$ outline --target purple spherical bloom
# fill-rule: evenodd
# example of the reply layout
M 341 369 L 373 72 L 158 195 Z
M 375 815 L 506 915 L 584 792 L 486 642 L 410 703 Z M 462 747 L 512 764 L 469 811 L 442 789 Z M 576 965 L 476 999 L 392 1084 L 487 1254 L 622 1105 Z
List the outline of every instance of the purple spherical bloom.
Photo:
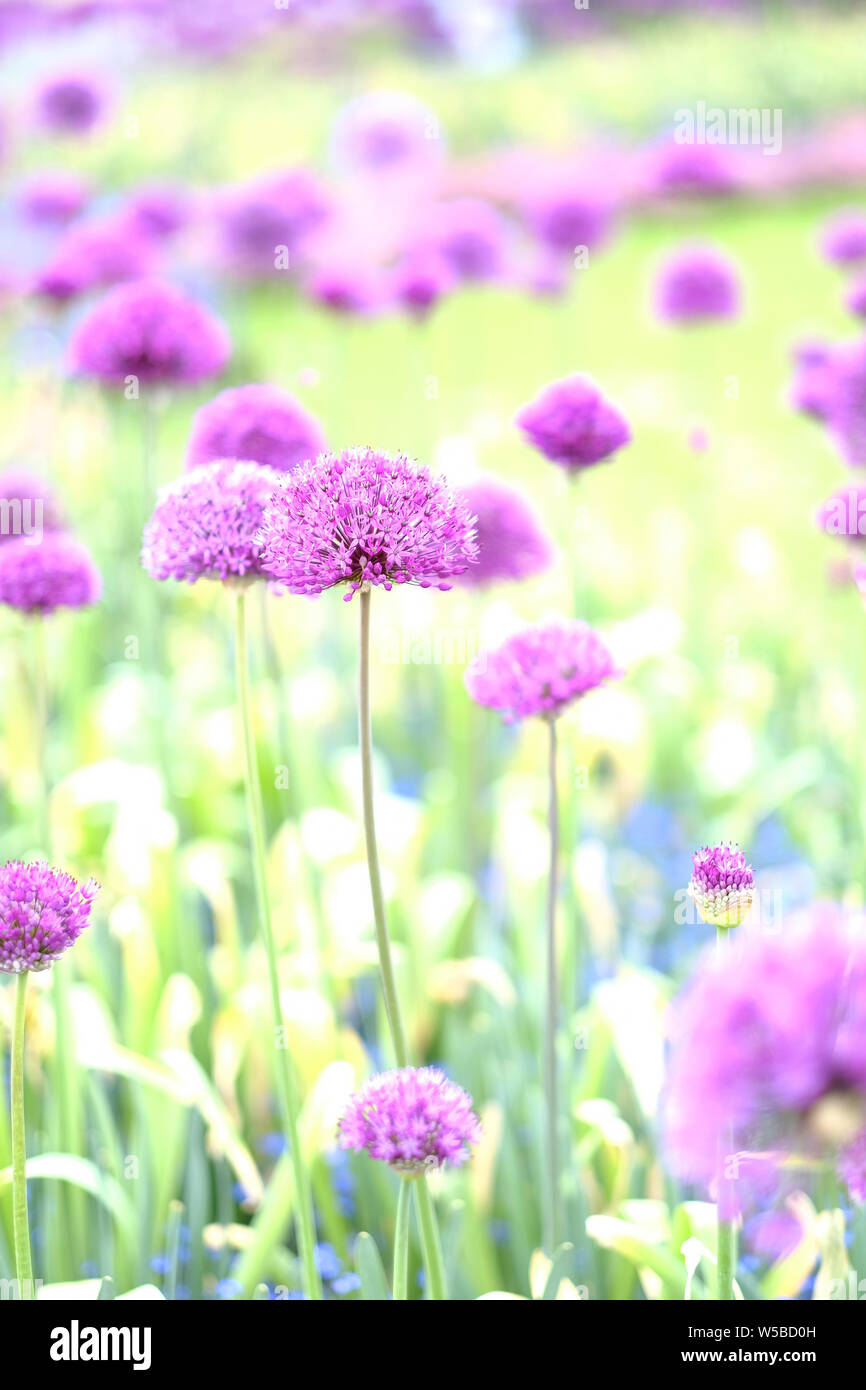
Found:
M 288 472 L 302 462 L 316 457 L 324 448 L 324 436 L 319 422 L 289 393 L 276 386 L 264 383 L 226 389 L 199 409 L 194 416 L 186 456 L 187 470 L 217 459 L 234 459 L 251 461 L 268 466 L 279 472 Z
M 673 141 L 651 150 L 648 162 L 648 182 L 650 191 L 662 197 L 722 197 L 735 193 L 740 183 L 730 149 L 704 143 Z
M 332 145 L 335 161 L 348 174 L 362 172 L 378 174 L 404 170 L 408 166 L 429 166 L 441 160 L 443 151 L 438 122 L 433 112 L 415 97 L 406 93 L 374 90 L 354 99 L 339 112 L 335 122 Z
M 53 227 L 63 226 L 78 216 L 82 211 L 90 196 L 90 187 L 84 179 L 68 170 L 39 170 L 28 177 L 22 185 L 17 196 L 18 206 L 23 217 L 33 225 Z
M 853 485 L 836 490 L 820 507 L 816 517 L 818 524 L 827 534 L 858 539 L 866 538 L 866 485 Z
M 255 579 L 263 574 L 261 548 L 257 538 L 266 505 L 280 476 L 261 464 L 230 459 L 211 462 L 190 470 L 160 491 L 154 513 L 144 530 L 142 557 L 143 568 L 155 579 L 194 582 L 201 578 L 224 580 Z
M 169 238 L 186 225 L 190 218 L 192 201 L 190 193 L 184 186 L 167 183 L 146 183 L 129 193 L 124 209 L 125 216 L 137 230 L 146 236 L 159 240 Z
M 866 1091 L 866 942 L 860 933 L 846 930 L 833 910 L 816 910 L 804 925 L 786 923 L 785 933 L 747 932 L 736 936 L 725 951 L 707 953 L 694 979 L 672 1007 L 672 1046 L 664 1106 L 665 1142 L 675 1171 L 682 1177 L 710 1182 L 716 1176 L 721 1135 L 728 1155 L 781 1139 L 799 1148 L 815 1145 L 840 1147 L 851 1141 L 861 1125 Z M 727 1208 L 736 1207 L 736 1193 L 724 1193 Z
M 61 607 L 80 608 L 94 603 L 100 598 L 102 590 L 101 577 L 87 548 L 63 532 L 45 533 L 40 540 L 24 536 L 0 545 L 0 601 L 27 614 L 36 613 L 49 614 Z
M 609 239 L 614 225 L 615 207 L 608 196 L 583 189 L 573 189 L 566 186 L 556 185 L 536 190 L 529 203 L 528 218 L 534 232 L 541 243 L 555 253 L 572 258 L 580 248 L 597 249 Z
M 673 323 L 686 323 L 735 318 L 740 311 L 742 294 L 739 275 L 733 263 L 715 248 L 709 245 L 688 244 L 677 249 L 664 263 L 659 272 L 655 288 L 657 311 L 662 318 Z
M 427 247 L 410 251 L 393 269 L 391 277 L 391 293 L 393 300 L 400 304 L 415 318 L 422 319 L 426 317 L 438 301 L 454 289 L 458 279 L 447 259 L 435 248 Z
M 458 491 L 469 512 L 476 517 L 478 561 L 467 569 L 460 579 L 460 584 L 471 587 L 482 587 L 501 580 L 522 580 L 538 574 L 550 565 L 553 555 L 553 548 L 532 508 L 520 492 L 490 475 L 478 479 Z
M 291 259 L 309 233 L 320 227 L 331 211 L 331 201 L 315 176 L 303 168 L 264 176 L 227 191 L 217 203 L 218 230 L 222 255 L 233 271 L 249 278 L 267 278 L 287 273 L 281 268 L 287 255 Z
M 866 339 L 840 344 L 834 348 L 829 376 L 825 418 L 832 436 L 848 465 L 857 467 L 866 465 Z
M 339 1126 L 340 1148 L 367 1152 L 372 1157 L 384 1161 L 404 1176 L 416 1176 L 439 1168 L 446 1162 L 458 1166 L 470 1157 L 469 1146 L 478 1142 L 481 1136 L 480 1124 L 472 1109 L 472 1100 L 468 1093 L 447 1078 L 442 1071 L 431 1067 L 406 1067 L 381 1073 L 368 1080 L 358 1092 L 351 1096 Z
M 454 496 L 444 479 L 412 459 L 366 448 L 354 448 L 337 455 L 324 454 L 283 477 L 267 509 L 261 531 L 264 566 L 271 576 L 295 594 L 314 595 L 340 584 L 350 585 L 347 601 L 363 584 L 391 588 L 393 584 L 414 583 L 424 587 L 450 588 L 448 581 L 463 573 L 477 557 L 474 522 L 462 500 Z
M 558 620 L 526 628 L 515 634 L 494 650 L 481 653 L 465 673 L 465 684 L 470 695 L 478 704 L 501 711 L 507 723 L 533 716 L 555 718 L 571 703 L 607 680 L 621 675 L 600 635 L 584 622 Z
M 844 266 L 855 265 L 866 262 L 866 213 L 852 209 L 835 214 L 824 226 L 821 236 L 821 248 L 825 258 L 835 264 Z
M 37 275 L 35 285 L 37 292 L 59 302 L 64 302 L 91 289 L 150 275 L 156 267 L 157 257 L 153 243 L 136 231 L 125 217 L 112 216 L 86 219 L 71 225 L 53 252 L 50 260 Z
M 312 300 L 335 313 L 347 315 L 365 315 L 377 310 L 383 299 L 383 288 L 381 280 L 373 268 L 359 263 L 346 261 L 342 263 L 333 262 L 319 267 L 308 278 L 305 285 L 306 292 Z
M 850 313 L 859 318 L 866 318 L 866 274 L 861 274 L 848 286 L 845 296 L 845 306 Z
M 63 530 L 64 524 L 53 491 L 44 480 L 24 469 L 13 468 L 0 475 L 0 545 L 13 538 L 25 536 L 31 537 L 42 532 Z
M 89 132 L 99 123 L 105 113 L 108 97 L 103 83 L 86 74 L 69 73 L 54 75 L 42 84 L 36 96 L 36 110 L 39 121 L 47 129 L 60 134 L 81 134 Z
M 833 388 L 833 362 L 834 348 L 823 340 L 809 339 L 797 345 L 794 350 L 795 372 L 791 388 L 790 400 L 794 409 L 817 420 L 826 421 L 829 412 Z
M 53 868 L 45 861 L 27 863 L 12 861 L 0 867 L 0 971 L 11 973 L 46 970 L 74 943 L 89 922 L 91 907 L 99 887 L 93 878 L 80 885 L 71 875 Z
M 754 895 L 754 875 L 742 852 L 734 846 L 723 844 L 700 849 L 693 855 L 693 869 L 688 891 L 702 919 L 710 925 L 726 928 L 739 925 L 749 913 Z
M 483 281 L 495 279 L 504 272 L 510 232 L 508 223 L 494 206 L 482 200 L 466 197 L 433 205 L 425 217 L 424 230 L 418 238 L 418 246 L 433 246 L 444 256 L 457 278 L 466 281 Z
M 866 1130 L 864 1128 L 840 1154 L 838 1164 L 838 1171 L 854 1201 L 862 1205 L 866 1200 Z
M 140 382 L 173 385 L 195 384 L 219 374 L 230 356 L 231 344 L 226 326 L 208 310 L 172 284 L 147 279 L 120 286 L 95 305 L 74 332 L 70 347 L 71 369 L 109 384 L 123 384 L 128 377 L 137 377 Z
M 547 386 L 534 401 L 521 409 L 514 422 L 521 428 L 531 444 L 547 458 L 569 469 L 576 469 L 598 463 L 608 458 L 631 440 L 630 427 L 618 410 L 607 402 L 590 378 L 581 374 L 576 374 Z

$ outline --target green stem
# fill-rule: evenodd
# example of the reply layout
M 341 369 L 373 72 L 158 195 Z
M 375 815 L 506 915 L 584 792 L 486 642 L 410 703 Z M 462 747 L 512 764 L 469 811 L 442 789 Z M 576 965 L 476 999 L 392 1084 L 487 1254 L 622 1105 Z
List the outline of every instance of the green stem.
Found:
M 359 734 L 362 780 L 362 801 L 365 842 L 382 987 L 395 1057 L 399 1068 L 409 1065 L 408 1050 L 396 986 L 379 864 L 374 811 L 370 693 L 370 589 L 361 587 L 360 596 L 359 696 Z M 416 1204 L 430 1298 L 441 1301 L 447 1298 L 447 1288 L 437 1222 L 426 1178 L 415 1183 Z
M 266 853 L 263 808 L 257 770 L 252 726 L 246 627 L 245 588 L 236 590 L 236 677 L 244 750 L 245 781 L 256 893 L 260 924 L 266 950 L 277 1056 L 278 1085 L 283 1123 L 293 1171 L 296 1197 L 299 1252 L 303 1271 L 305 1292 L 310 1299 L 322 1299 L 321 1281 L 315 1263 L 315 1229 L 310 1181 L 302 1156 L 298 1123 L 298 1100 L 285 1035 L 281 1001 L 276 949 L 267 884 Z
M 399 1184 L 394 1241 L 393 1264 L 393 1300 L 404 1301 L 408 1300 L 408 1280 L 410 1179 L 400 1179 Z
M 543 1065 L 546 1120 L 544 1243 L 547 1253 L 552 1256 L 559 1243 L 559 1142 L 556 1041 L 558 1008 L 558 977 L 556 951 L 556 918 L 559 847 L 559 822 L 557 788 L 557 739 L 555 718 L 551 718 L 548 723 L 549 850 L 550 854 L 546 922 L 546 998 Z
M 717 1181 L 717 1276 L 719 1301 L 734 1301 L 733 1283 L 736 1260 L 736 1229 L 733 1221 L 721 1219 L 719 1201 L 722 1195 L 722 1190 L 726 1180 L 726 1166 L 733 1144 L 733 1131 L 729 1128 L 724 1142 L 720 1139 L 719 1145 Z M 717 951 L 726 950 L 727 928 L 718 926 L 716 936 Z
M 13 1188 L 13 1224 L 16 1272 L 19 1285 L 19 1298 L 28 1300 L 34 1297 L 26 1183 L 26 1156 L 24 1102 L 24 1028 L 28 971 L 22 971 L 17 978 L 11 1061 L 11 1109 Z

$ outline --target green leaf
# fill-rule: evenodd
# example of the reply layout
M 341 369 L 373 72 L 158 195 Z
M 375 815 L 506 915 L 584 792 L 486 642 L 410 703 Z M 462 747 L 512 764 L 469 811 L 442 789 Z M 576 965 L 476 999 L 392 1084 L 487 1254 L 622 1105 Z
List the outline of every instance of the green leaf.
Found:
M 557 1248 L 552 1258 L 551 1266 L 541 1299 L 547 1301 L 555 1300 L 561 1280 L 568 1277 L 573 1264 L 574 1248 L 573 1244 L 565 1243 Z
M 356 1270 L 361 1280 L 361 1290 L 362 1298 L 367 1301 L 387 1301 L 390 1297 L 390 1291 L 384 1267 L 375 1242 L 368 1233 L 362 1232 L 358 1235 L 355 1247 L 355 1262 Z
M 121 1184 L 114 1178 L 105 1173 L 89 1160 L 76 1155 L 49 1152 L 28 1159 L 26 1165 L 26 1176 L 28 1181 L 36 1179 L 58 1180 L 66 1182 L 89 1193 L 111 1213 L 125 1237 L 134 1241 L 136 1228 L 133 1207 Z M 12 1167 L 0 1170 L 0 1189 L 12 1184 Z

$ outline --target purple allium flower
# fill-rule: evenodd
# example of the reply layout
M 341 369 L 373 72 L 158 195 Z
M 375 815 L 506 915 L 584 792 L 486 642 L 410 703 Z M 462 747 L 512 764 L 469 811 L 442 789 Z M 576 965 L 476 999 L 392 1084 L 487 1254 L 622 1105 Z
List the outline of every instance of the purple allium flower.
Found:
M 384 1161 L 403 1175 L 415 1176 L 437 1169 L 447 1162 L 457 1166 L 469 1159 L 469 1146 L 480 1141 L 481 1130 L 468 1093 L 447 1078 L 442 1071 L 431 1067 L 405 1067 L 371 1077 L 350 1099 L 339 1126 L 339 1143 L 343 1149 L 366 1150 L 371 1157 Z
M 87 74 L 68 73 L 54 75 L 42 84 L 36 95 L 36 110 L 39 121 L 46 128 L 56 133 L 77 134 L 87 133 L 97 125 L 105 113 L 108 98 L 103 84 Z
M 663 1110 L 666 1145 L 676 1172 L 683 1177 L 711 1182 L 717 1171 L 719 1136 L 731 1134 L 728 1154 L 750 1149 L 768 1138 L 802 1146 L 817 1142 L 839 1147 L 851 1141 L 862 1124 L 862 1110 L 866 1095 L 866 941 L 860 933 L 846 930 L 834 909 L 816 909 L 805 924 L 787 924 L 784 934 L 747 931 L 736 935 L 724 952 L 707 952 L 693 980 L 673 1005 L 671 1028 L 672 1048 Z
M 559 185 L 537 190 L 531 199 L 528 210 L 529 221 L 537 238 L 554 253 L 571 257 L 580 248 L 597 249 L 609 239 L 614 226 L 615 208 L 609 196 Z
M 866 465 L 866 338 L 838 345 L 833 350 L 828 381 L 828 391 L 825 417 L 831 433 L 846 462 L 854 467 Z
M 266 278 L 286 272 L 277 269 L 277 257 L 284 246 L 291 255 L 308 234 L 323 223 L 331 211 L 331 201 L 314 175 L 302 168 L 263 176 L 226 192 L 218 202 L 219 235 L 222 254 L 232 269 L 245 277 Z
M 738 926 L 750 912 L 754 894 L 754 878 L 751 866 L 746 863 L 743 853 L 736 847 L 724 844 L 700 849 L 693 856 L 693 869 L 688 891 L 702 919 L 710 925 L 727 927 Z
M 0 475 L 0 545 L 15 537 L 30 536 L 43 532 L 64 530 L 64 523 L 53 492 L 45 480 L 24 469 L 14 468 Z
M 539 573 L 549 566 L 553 557 L 553 548 L 533 510 L 521 493 L 492 476 L 484 476 L 458 490 L 469 512 L 476 517 L 478 562 L 468 568 L 458 583 L 469 587 L 484 586 L 500 580 L 522 580 Z
M 717 197 L 730 195 L 737 190 L 739 182 L 729 149 L 711 145 L 685 142 L 681 143 L 674 140 L 652 150 L 649 157 L 648 179 L 650 191 L 663 197 Z
M 845 295 L 845 306 L 852 315 L 861 318 L 866 318 L 866 274 L 860 274 L 849 286 Z
M 356 262 L 345 261 L 341 263 L 333 262 L 316 268 L 305 282 L 305 291 L 313 301 L 338 314 L 351 315 L 363 315 L 372 313 L 382 303 L 383 293 L 381 281 L 373 268 Z
M 37 542 L 26 536 L 0 544 L 0 601 L 23 612 L 50 614 L 60 607 L 81 608 L 97 602 L 102 592 L 102 580 L 87 548 L 64 532 L 48 532 Z
M 522 429 L 531 444 L 550 460 L 572 470 L 598 463 L 608 458 L 631 440 L 630 427 L 618 410 L 607 402 L 590 378 L 582 374 L 576 374 L 548 385 L 534 401 L 522 408 L 514 422 Z
M 424 230 L 419 239 L 419 246 L 434 246 L 445 257 L 458 279 L 468 281 L 492 280 L 503 273 L 509 237 L 509 225 L 494 206 L 480 199 L 466 197 L 433 205 L 425 217 Z
M 819 508 L 816 519 L 818 524 L 827 534 L 861 539 L 866 536 L 866 485 L 855 485 L 839 489 Z
M 353 99 L 338 113 L 334 126 L 332 145 L 335 161 L 348 175 L 360 171 L 378 173 L 402 170 L 409 166 L 428 166 L 441 160 L 443 149 L 437 118 L 432 111 L 415 97 L 404 92 L 374 91 Z
M 157 280 L 141 280 L 117 287 L 96 304 L 76 329 L 70 345 L 70 359 L 73 370 L 111 384 L 123 384 L 127 377 L 136 376 L 141 382 L 177 385 L 195 384 L 220 373 L 230 356 L 231 345 L 227 329 L 219 319 L 175 286 Z
M 73 944 L 89 922 L 91 906 L 100 886 L 92 879 L 80 885 L 71 875 L 53 868 L 44 860 L 28 863 L 13 860 L 0 867 L 0 971 L 11 973 L 46 970 Z
M 117 216 L 84 219 L 71 225 L 55 249 L 49 262 L 37 275 L 35 285 L 37 292 L 56 301 L 64 302 L 88 290 L 150 275 L 158 262 L 153 243 L 134 228 L 126 218 Z
M 866 213 L 853 209 L 849 209 L 836 214 L 825 223 L 821 236 L 821 247 L 824 257 L 835 264 L 845 266 L 856 265 L 866 261 Z
M 136 229 L 145 235 L 159 240 L 170 237 L 186 225 L 190 219 L 192 199 L 188 189 L 183 186 L 169 183 L 146 183 L 136 188 L 129 194 L 124 210 L 125 215 Z
M 478 704 L 501 711 L 507 723 L 533 716 L 555 718 L 571 703 L 607 680 L 621 675 L 601 637 L 586 622 L 558 620 L 529 627 L 512 636 L 496 649 L 481 653 L 466 671 L 465 682 L 469 694 Z
M 23 183 L 17 195 L 17 203 L 23 217 L 32 224 L 53 227 L 65 225 L 81 213 L 90 196 L 90 187 L 84 179 L 69 170 L 39 170 L 30 175 Z
M 662 318 L 674 323 L 687 323 L 736 317 L 740 310 L 742 294 L 739 275 L 733 263 L 712 245 L 688 244 L 677 249 L 663 264 L 658 274 L 655 290 L 657 311 Z
M 365 583 L 390 589 L 392 584 L 415 583 L 423 587 L 450 588 L 448 581 L 463 573 L 477 557 L 474 522 L 463 502 L 453 495 L 444 478 L 433 474 L 426 466 L 408 458 L 366 448 L 354 448 L 337 455 L 325 454 L 282 477 L 265 514 L 261 532 L 263 562 L 265 570 L 294 594 L 315 595 L 342 583 L 350 586 L 347 600 Z
M 227 459 L 204 464 L 183 474 L 159 492 L 156 508 L 144 531 L 142 557 L 143 568 L 155 579 L 194 582 L 201 578 L 225 580 L 257 577 L 262 575 L 261 549 L 257 537 L 266 503 L 274 490 L 279 474 L 257 463 Z
M 838 1164 L 838 1171 L 852 1198 L 859 1204 L 866 1202 L 866 1130 L 864 1128 L 840 1154 Z
M 394 300 L 405 308 L 416 318 L 425 318 L 440 299 L 453 290 L 457 282 L 455 274 L 446 258 L 433 247 L 411 250 L 393 269 L 391 279 L 391 293 Z
M 794 350 L 795 373 L 792 384 L 790 400 L 794 409 L 815 419 L 826 420 L 830 408 L 833 386 L 833 362 L 834 348 L 829 344 L 819 339 L 809 339 L 797 345 Z
M 314 458 L 324 449 L 324 435 L 319 423 L 294 396 L 274 385 L 263 383 L 229 388 L 201 407 L 194 416 L 186 456 L 187 470 L 217 459 L 236 459 L 263 464 L 279 472 L 289 472 L 303 461 Z

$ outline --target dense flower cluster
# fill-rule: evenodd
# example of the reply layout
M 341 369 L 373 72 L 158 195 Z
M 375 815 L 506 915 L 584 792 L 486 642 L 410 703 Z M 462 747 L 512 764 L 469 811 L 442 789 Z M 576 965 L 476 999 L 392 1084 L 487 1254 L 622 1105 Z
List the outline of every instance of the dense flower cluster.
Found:
M 520 492 L 489 475 L 479 478 L 461 489 L 459 494 L 476 520 L 478 551 L 478 561 L 461 576 L 460 583 L 467 586 L 484 586 L 500 580 L 523 580 L 540 572 L 550 565 L 554 549 L 529 504 Z
M 359 447 L 336 455 L 325 454 L 282 478 L 265 514 L 260 535 L 264 568 L 293 594 L 318 594 L 340 583 L 351 586 L 347 599 L 364 583 L 386 588 L 405 583 L 445 588 L 477 558 L 474 523 L 464 503 L 453 495 L 444 479 L 407 457 Z
M 481 1126 L 472 1110 L 472 1100 L 468 1093 L 451 1081 L 439 1069 L 406 1067 L 373 1076 L 350 1100 L 339 1126 L 340 1147 L 368 1152 L 371 1157 L 384 1161 L 404 1175 L 418 1175 L 440 1167 L 446 1162 L 459 1166 L 469 1158 L 469 1145 L 479 1142 Z
M 219 374 L 230 356 L 231 345 L 227 329 L 220 320 L 174 285 L 154 280 L 140 280 L 119 286 L 100 300 L 80 323 L 70 345 L 70 359 L 73 370 L 111 384 L 121 384 L 133 376 L 141 382 L 173 385 L 194 384 Z
M 25 613 L 49 614 L 62 607 L 80 608 L 95 603 L 102 594 L 101 577 L 87 548 L 64 532 L 47 532 L 38 540 L 24 536 L 0 545 L 0 601 Z
M 537 398 L 518 413 L 516 421 L 532 445 L 548 459 L 569 469 L 577 469 L 598 463 L 609 458 L 631 440 L 630 427 L 618 410 L 607 402 L 591 379 L 582 374 L 576 374 L 547 386 Z
M 481 653 L 467 670 L 465 680 L 468 692 L 477 703 L 500 711 L 508 722 L 531 716 L 556 717 L 567 705 L 609 679 L 619 675 L 611 654 L 598 634 L 583 621 L 557 621 L 527 628 L 515 634 L 494 650 Z
M 261 552 L 257 537 L 265 506 L 279 478 L 273 470 L 256 463 L 231 460 L 218 460 L 192 469 L 160 491 L 156 508 L 144 531 L 142 563 L 153 579 L 194 582 L 201 578 L 225 580 L 259 576 L 262 572 Z
M 323 431 L 317 420 L 289 393 L 276 386 L 264 383 L 229 388 L 201 407 L 194 416 L 187 450 L 186 465 L 189 469 L 217 459 L 234 459 L 259 463 L 281 472 L 289 471 L 304 461 L 316 457 L 324 447 Z
M 751 866 L 746 863 L 743 853 L 736 847 L 724 844 L 700 849 L 693 855 L 693 869 L 688 891 L 704 921 L 714 926 L 729 927 L 739 925 L 747 916 L 752 904 L 754 893 L 754 878 Z
M 0 971 L 11 973 L 45 970 L 71 946 L 88 924 L 92 904 L 99 886 L 91 879 L 81 885 L 71 876 L 42 861 L 27 863 L 12 861 L 0 868 Z

